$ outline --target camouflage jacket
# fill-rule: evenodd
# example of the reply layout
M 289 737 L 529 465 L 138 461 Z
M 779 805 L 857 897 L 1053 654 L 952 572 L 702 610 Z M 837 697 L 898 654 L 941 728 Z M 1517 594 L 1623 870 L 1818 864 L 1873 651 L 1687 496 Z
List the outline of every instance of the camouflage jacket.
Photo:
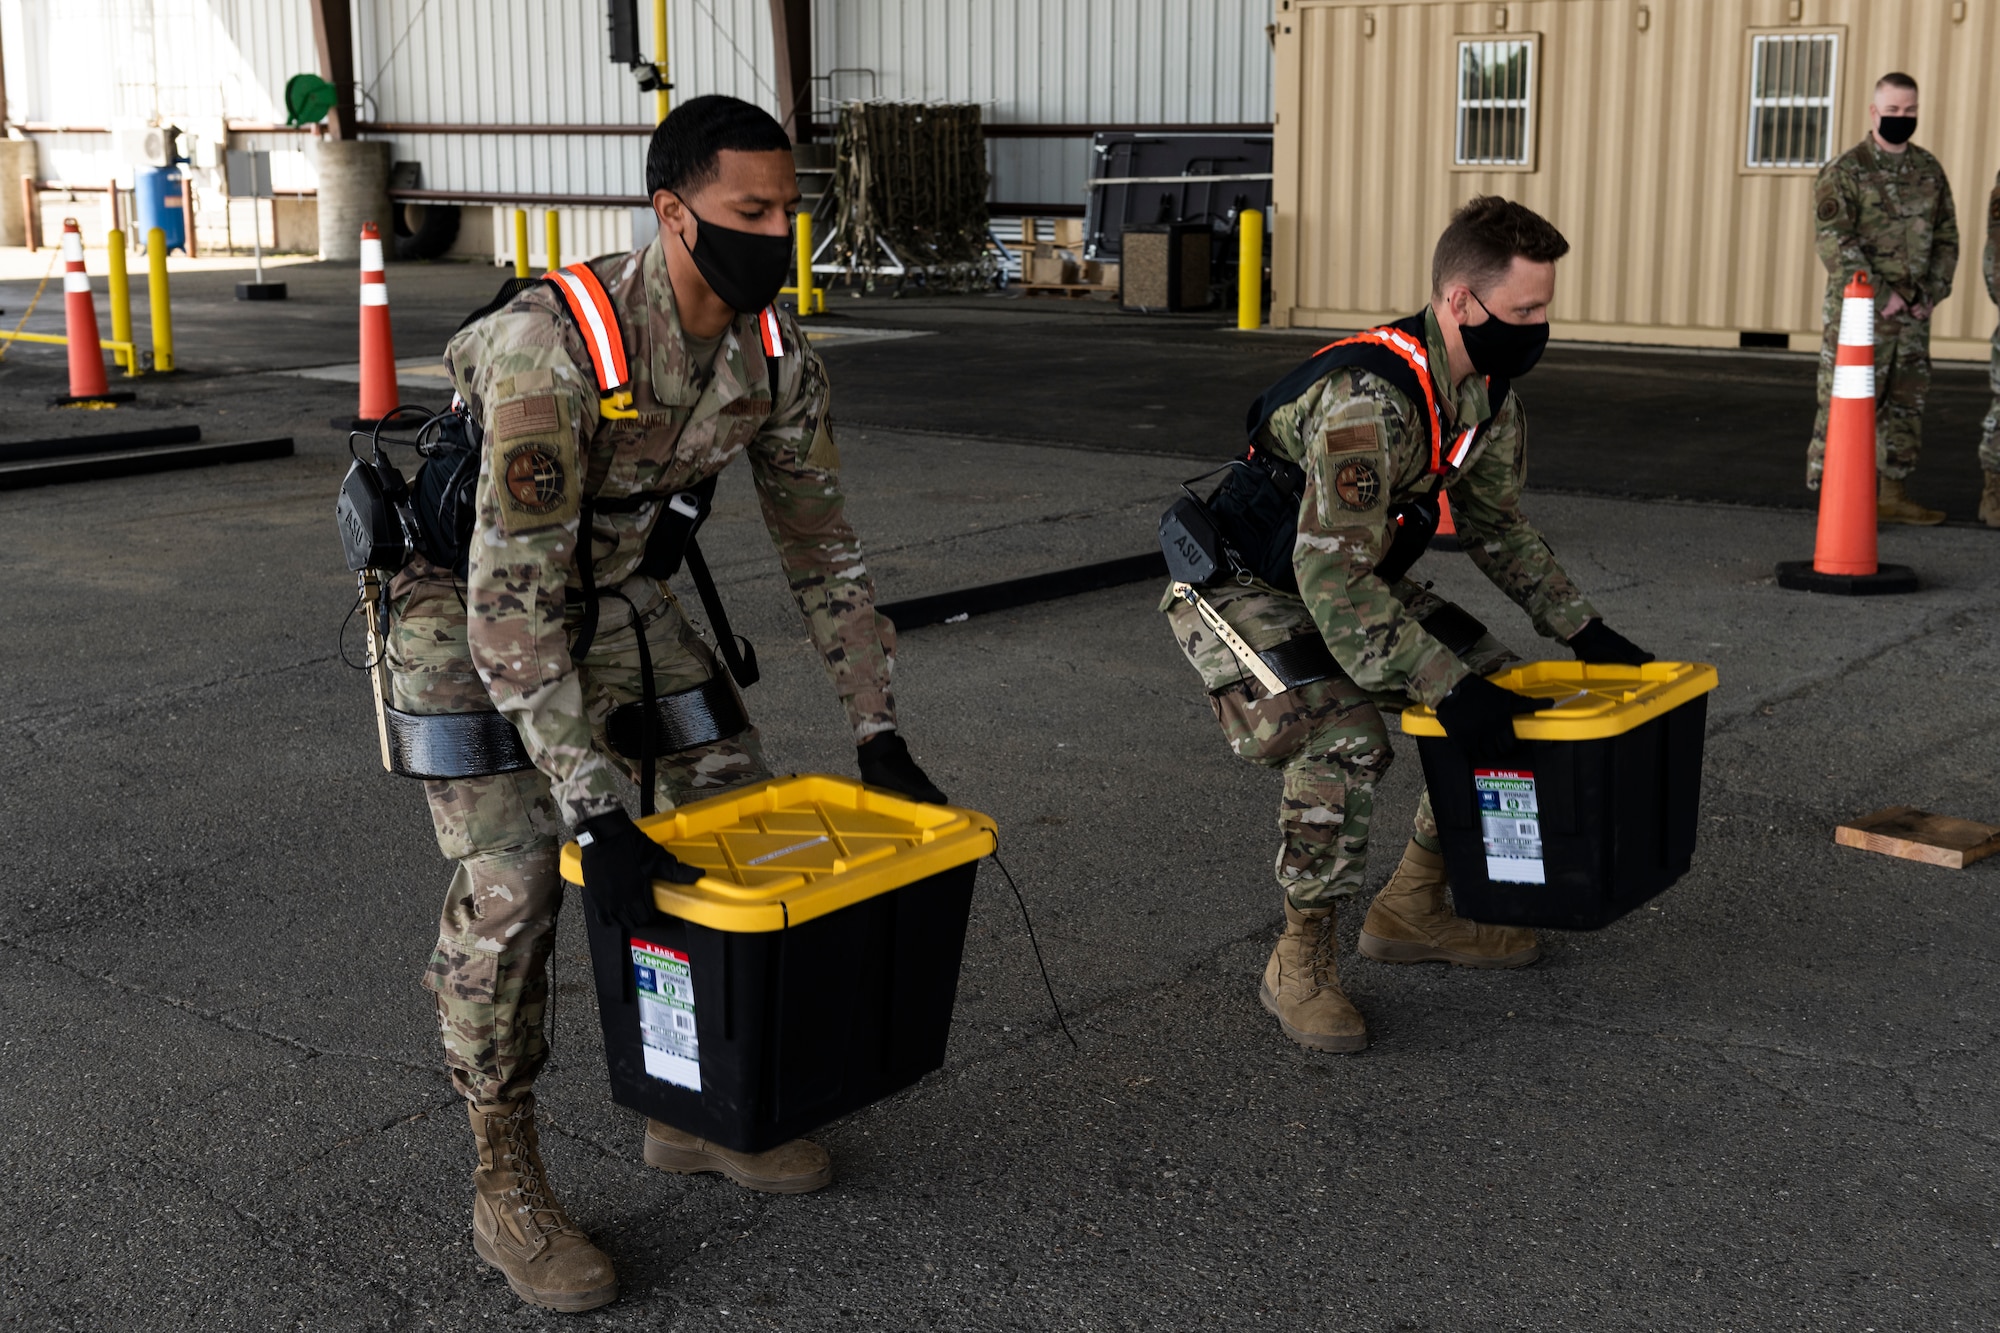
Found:
M 1995 184 L 1989 198 L 1988 224 L 1982 264 L 1983 274 L 1989 296 L 1996 304 L 2000 304 L 2000 271 L 1996 271 L 1996 244 L 2000 244 L 2000 174 L 1996 174 Z
M 874 590 L 838 486 L 839 457 L 828 427 L 829 389 L 822 364 L 789 314 L 779 314 L 786 345 L 772 384 L 755 316 L 743 315 L 727 330 L 706 384 L 684 341 L 663 252 L 657 239 L 645 249 L 592 262 L 620 319 L 637 419 L 603 418 L 590 354 L 553 285 L 539 282 L 450 340 L 445 360 L 454 385 L 482 426 L 484 439 L 466 600 L 471 657 L 497 708 L 512 721 L 572 820 L 606 812 L 617 805 L 620 781 L 610 760 L 594 749 L 569 644 L 585 608 L 574 553 L 586 501 L 682 491 L 747 453 L 765 521 L 800 609 L 849 715 L 857 742 L 896 724 L 890 686 L 893 626 L 874 611 Z M 610 589 L 636 574 L 662 502 L 619 513 L 592 512 L 590 530 L 597 586 Z
M 1933 155 L 1911 143 L 1900 153 L 1884 153 L 1870 136 L 1820 169 L 1815 186 L 1816 250 L 1829 271 L 1831 287 L 1843 288 L 1856 272 L 1867 272 L 1881 302 L 1894 290 L 1911 304 L 1939 304 L 1950 294 L 1961 245 L 1950 188 L 1941 165 Z
M 1394 538 L 1389 506 L 1436 490 L 1426 410 L 1377 375 L 1345 368 L 1320 379 L 1305 395 L 1277 411 L 1258 444 L 1301 465 L 1307 476 L 1293 563 L 1301 592 L 1296 597 L 1257 581 L 1204 594 L 1254 649 L 1265 650 L 1299 634 L 1318 630 L 1343 670 L 1364 690 L 1435 704 L 1471 670 L 1418 624 L 1406 605 L 1420 590 L 1406 579 L 1389 586 L 1373 572 Z M 1545 541 L 1520 510 L 1525 471 L 1525 413 L 1518 396 L 1510 394 L 1496 421 L 1445 485 L 1457 528 L 1475 565 L 1526 611 L 1542 634 L 1565 640 L 1597 613 L 1556 562 Z M 1475 374 L 1452 392 L 1446 347 L 1434 314 L 1426 312 L 1427 361 L 1448 429 L 1478 423 L 1490 412 L 1485 381 Z M 1211 691 L 1248 674 L 1230 651 L 1201 625 L 1192 609 L 1170 597 L 1161 606 L 1174 618 L 1177 635 Z

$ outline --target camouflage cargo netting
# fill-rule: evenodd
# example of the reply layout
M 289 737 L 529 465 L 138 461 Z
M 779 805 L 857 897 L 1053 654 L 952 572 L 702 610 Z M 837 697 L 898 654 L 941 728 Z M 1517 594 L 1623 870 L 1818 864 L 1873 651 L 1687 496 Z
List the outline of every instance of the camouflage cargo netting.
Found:
M 991 285 L 999 270 L 990 246 L 986 198 L 990 182 L 980 107 L 973 104 L 916 104 L 850 102 L 842 106 L 836 136 L 836 162 L 833 183 L 833 261 L 865 275 L 872 291 L 875 271 L 889 258 L 881 251 L 884 242 L 909 271 L 897 279 L 898 289 L 919 273 L 925 286 L 967 291 Z

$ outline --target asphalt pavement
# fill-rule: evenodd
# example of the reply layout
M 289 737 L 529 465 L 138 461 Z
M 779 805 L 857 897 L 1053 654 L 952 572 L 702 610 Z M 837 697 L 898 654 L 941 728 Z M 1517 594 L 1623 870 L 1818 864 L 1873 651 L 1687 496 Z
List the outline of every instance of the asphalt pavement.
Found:
M 1284 1041 L 1254 995 L 1280 909 L 1270 876 L 1277 777 L 1231 757 L 1143 584 L 906 634 L 898 692 L 913 751 L 953 798 L 994 816 L 1079 1050 L 1057 1030 L 1013 897 L 982 865 L 946 1066 L 918 1086 L 825 1129 L 839 1178 L 822 1194 L 778 1199 L 642 1167 L 639 1117 L 609 1102 L 582 930 L 566 919 L 555 959 L 554 1059 L 539 1087 L 551 1173 L 577 1219 L 617 1261 L 626 1294 L 602 1312 L 562 1318 L 521 1306 L 469 1246 L 471 1141 L 443 1071 L 421 973 L 447 877 L 417 787 L 380 773 L 356 647 L 330 510 L 345 448 L 324 423 L 352 403 L 352 385 L 276 372 L 351 357 L 346 277 L 327 272 L 319 315 L 276 325 L 189 290 L 180 375 L 111 413 L 49 412 L 61 361 L 24 348 L 0 361 L 0 439 L 196 421 L 211 440 L 292 433 L 295 458 L 2 494 L 0 822 L 0 1151 L 14 1219 L 0 1245 L 0 1323 L 29 1329 L 1151 1329 L 1986 1329 L 2000 1295 L 1999 858 L 1956 873 L 1834 846 L 1835 822 L 1892 803 L 2000 823 L 2000 601 L 1995 534 L 1967 525 L 1883 533 L 1883 556 L 1919 569 L 1918 594 L 1853 601 L 1778 590 L 1773 564 L 1810 553 L 1812 516 L 1747 490 L 1696 502 L 1708 467 L 1621 498 L 1564 475 L 1559 447 L 1539 455 L 1530 512 L 1614 626 L 1667 657 L 1716 663 L 1695 868 L 1654 904 L 1597 933 L 1552 935 L 1539 965 L 1504 975 L 1381 965 L 1353 953 L 1359 911 L 1342 913 L 1342 975 L 1374 1038 L 1361 1056 L 1316 1056 Z M 1160 505 L 1300 339 L 1092 312 L 922 299 L 858 302 L 830 327 L 918 329 L 925 337 L 827 339 L 850 503 L 885 601 L 1146 550 Z M 748 697 L 778 770 L 852 772 L 852 749 L 737 470 L 704 537 L 739 629 L 757 642 L 767 677 Z M 1777 377 L 1810 380 L 1809 361 L 1558 350 L 1528 384 L 1537 440 L 1611 436 L 1604 423 L 1694 410 L 1749 421 Z M 420 356 L 498 275 L 443 266 L 391 271 L 401 354 Z M 1457 555 L 1432 553 L 1418 569 L 1527 653 L 1560 656 Z M 1379 807 L 1371 886 L 1392 869 L 1422 779 L 1402 738 Z M 1760 446 L 1795 459 L 1803 435 L 1790 416 Z M 1606 395 L 1581 407 L 1564 386 L 1569 360 Z

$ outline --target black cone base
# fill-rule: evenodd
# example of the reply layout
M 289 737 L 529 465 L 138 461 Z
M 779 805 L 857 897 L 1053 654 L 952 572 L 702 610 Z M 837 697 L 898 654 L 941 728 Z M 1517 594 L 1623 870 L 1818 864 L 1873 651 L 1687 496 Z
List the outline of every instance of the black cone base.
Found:
M 1909 593 L 1918 590 L 1919 582 L 1913 570 L 1906 566 L 1881 564 L 1873 575 L 1850 575 L 1821 573 L 1808 561 L 1780 562 L 1777 567 L 1777 582 L 1783 588 L 1848 596 L 1865 596 Z
M 113 391 L 95 395 L 62 395 L 51 400 L 51 405 L 58 407 L 88 407 L 107 406 L 134 401 L 136 394 L 130 391 Z
M 242 282 L 235 285 L 236 299 L 246 301 L 270 301 L 287 299 L 287 285 L 282 282 Z

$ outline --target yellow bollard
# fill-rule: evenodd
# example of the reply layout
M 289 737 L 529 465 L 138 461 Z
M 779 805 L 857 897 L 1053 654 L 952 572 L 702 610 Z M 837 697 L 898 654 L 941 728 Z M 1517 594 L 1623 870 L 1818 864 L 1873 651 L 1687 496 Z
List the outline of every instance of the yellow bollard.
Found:
M 667 0 L 654 0 L 653 7 L 654 30 L 657 53 L 655 61 L 663 86 L 655 92 L 656 104 L 656 123 L 664 121 L 671 110 L 671 90 L 665 85 L 669 66 L 668 13 Z
M 797 298 L 796 307 L 799 316 L 804 317 L 813 313 L 815 306 L 812 267 L 812 220 L 809 213 L 802 211 L 796 215 L 796 246 L 797 250 L 796 291 Z
M 1261 210 L 1245 210 L 1239 215 L 1240 241 L 1238 276 L 1239 302 L 1237 327 L 1241 330 L 1254 330 L 1262 326 L 1263 238 L 1264 217 Z
M 161 228 L 151 228 L 147 234 L 147 249 L 149 268 L 149 302 L 152 331 L 153 369 L 156 374 L 175 370 L 168 276 L 166 238 Z
M 526 280 L 530 275 L 527 214 L 525 210 L 517 208 L 513 212 L 514 264 L 515 277 Z
M 558 213 L 555 209 L 546 210 L 545 225 L 548 270 L 553 271 L 561 267 L 560 223 Z
M 110 309 L 112 341 L 132 345 L 133 336 L 124 230 L 114 228 L 108 232 L 108 298 Z M 114 359 L 128 377 L 138 374 L 136 347 L 128 351 L 113 349 Z

